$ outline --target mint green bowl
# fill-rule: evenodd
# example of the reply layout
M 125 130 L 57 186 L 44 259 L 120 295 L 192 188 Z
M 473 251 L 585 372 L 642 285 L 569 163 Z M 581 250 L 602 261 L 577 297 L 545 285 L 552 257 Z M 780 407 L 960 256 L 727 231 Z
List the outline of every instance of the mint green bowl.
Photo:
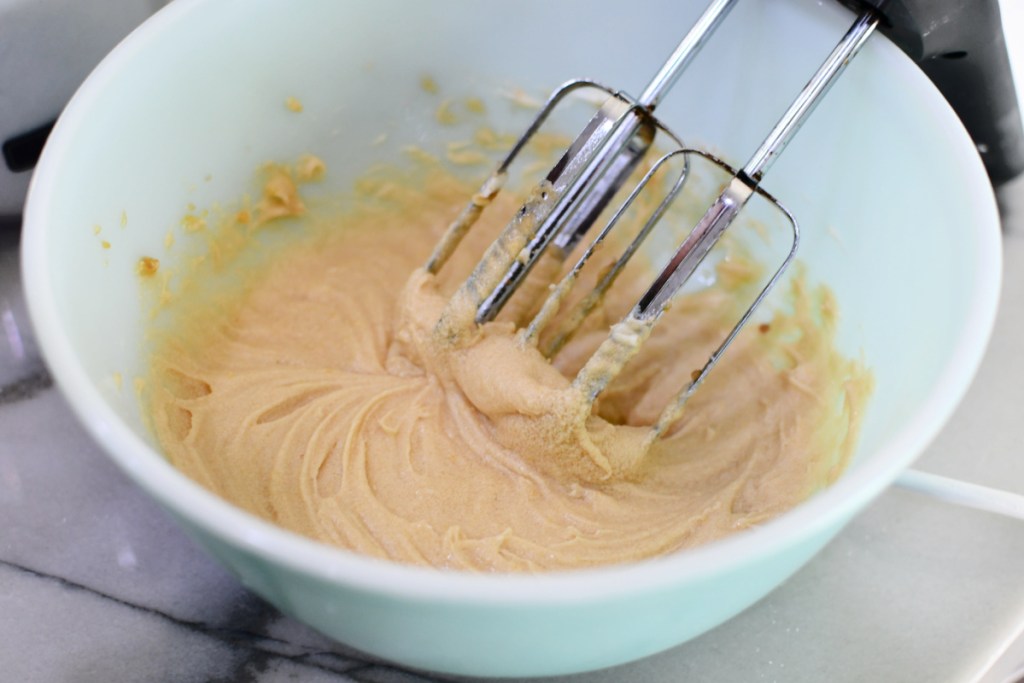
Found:
M 62 115 L 33 179 L 23 232 L 23 270 L 32 319 L 56 381 L 85 426 L 115 462 L 247 585 L 285 612 L 350 645 L 408 666 L 456 674 L 522 676 L 579 672 L 637 659 L 684 642 L 742 611 L 790 576 L 921 453 L 960 400 L 982 356 L 995 314 L 1000 274 L 999 220 L 981 163 L 960 123 L 927 79 L 885 39 L 874 37 L 773 170 L 766 186 L 791 207 L 803 225 L 802 258 L 811 277 L 831 285 L 842 308 L 840 346 L 872 367 L 877 383 L 854 462 L 837 484 L 765 526 L 698 549 L 625 566 L 535 576 L 466 574 L 394 565 L 328 547 L 267 524 L 204 491 L 166 463 L 142 423 L 134 394 L 111 379 L 143 375 L 145 314 L 133 269 L 140 254 L 162 254 L 164 235 L 191 202 L 202 207 L 239 196 L 262 161 L 291 159 L 310 150 L 324 157 L 331 172 L 322 193 L 345 189 L 369 163 L 399 159 L 404 144 L 432 145 L 436 98 L 418 87 L 421 76 L 429 73 L 453 98 L 477 93 L 489 101 L 496 126 L 511 130 L 523 124 L 496 92 L 519 87 L 538 93 L 574 76 L 588 76 L 636 92 L 695 18 L 699 4 L 655 0 L 605 7 L 595 20 L 589 2 L 410 2 L 360 0 L 178 0 L 125 40 L 92 75 Z M 665 103 L 662 114 L 676 129 L 736 161 L 744 160 L 852 19 L 833 2 L 753 0 L 741 4 Z M 113 247 L 99 250 L 92 225 L 103 225 Z M 288 96 L 298 96 L 306 110 L 298 116 L 282 105 Z

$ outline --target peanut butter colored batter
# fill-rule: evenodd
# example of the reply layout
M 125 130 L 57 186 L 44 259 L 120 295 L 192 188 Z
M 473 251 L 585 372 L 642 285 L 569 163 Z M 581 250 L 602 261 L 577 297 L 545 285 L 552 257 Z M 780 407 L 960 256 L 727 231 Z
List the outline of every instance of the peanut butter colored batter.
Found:
M 834 351 L 835 306 L 828 292 L 794 277 L 787 310 L 743 331 L 667 435 L 648 448 L 647 430 L 736 318 L 733 290 L 744 290 L 758 270 L 742 259 L 725 260 L 718 268 L 718 286 L 678 299 L 627 371 L 602 396 L 594 414 L 571 388 L 571 379 L 617 317 L 647 281 L 617 285 L 603 310 L 550 363 L 531 345 L 522 343 L 511 320 L 438 332 L 438 323 L 453 292 L 500 227 L 512 204 L 489 211 L 438 277 L 421 269 L 437 239 L 473 190 L 437 171 L 426 182 L 377 185 L 377 198 L 313 228 L 226 299 L 191 293 L 170 305 L 173 324 L 158 335 L 148 387 L 153 427 L 170 460 L 199 483 L 243 508 L 301 534 L 372 556 L 445 568 L 508 571 L 560 569 L 630 561 L 690 547 L 757 525 L 792 507 L 838 477 L 851 452 L 871 379 L 865 369 Z M 274 173 L 257 213 L 267 221 L 307 211 L 286 174 Z

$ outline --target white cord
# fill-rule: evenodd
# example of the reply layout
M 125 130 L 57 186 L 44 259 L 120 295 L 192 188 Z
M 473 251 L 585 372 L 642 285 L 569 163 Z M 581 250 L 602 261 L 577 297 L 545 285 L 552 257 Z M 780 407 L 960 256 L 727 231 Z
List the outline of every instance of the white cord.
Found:
M 942 476 L 911 469 L 902 473 L 895 482 L 898 486 L 934 497 L 947 502 L 980 510 L 999 514 L 1024 521 L 1024 495 L 1013 493 Z

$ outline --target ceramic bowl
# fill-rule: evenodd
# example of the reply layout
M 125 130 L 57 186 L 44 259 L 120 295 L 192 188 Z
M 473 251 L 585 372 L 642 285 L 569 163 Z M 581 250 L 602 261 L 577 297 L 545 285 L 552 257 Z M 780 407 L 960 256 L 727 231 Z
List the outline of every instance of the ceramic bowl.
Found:
M 235 198 L 250 186 L 258 164 L 315 151 L 331 170 L 319 192 L 341 192 L 370 163 L 400 161 L 403 145 L 435 145 L 437 98 L 419 85 L 424 74 L 434 78 L 444 97 L 483 96 L 498 127 L 508 129 L 523 121 L 500 93 L 514 89 L 537 94 L 575 76 L 590 77 L 636 93 L 694 20 L 701 4 L 654 0 L 596 6 L 583 0 L 455 3 L 388 0 L 177 0 L 133 33 L 96 69 L 61 116 L 35 174 L 24 218 L 23 269 L 31 316 L 53 376 L 78 417 L 115 463 L 175 516 L 190 534 L 252 589 L 289 614 L 352 646 L 408 666 L 459 674 L 515 676 L 579 672 L 637 659 L 684 642 L 742 611 L 790 576 L 921 453 L 960 400 L 982 356 L 996 310 L 1000 272 L 999 220 L 982 164 L 958 119 L 927 79 L 886 39 L 874 36 L 770 173 L 765 185 L 800 218 L 804 235 L 800 255 L 812 279 L 829 283 L 842 308 L 839 343 L 847 353 L 861 354 L 877 381 L 850 469 L 834 486 L 764 526 L 701 548 L 629 565 L 542 575 L 486 575 L 399 566 L 319 544 L 255 518 L 200 488 L 165 462 L 142 421 L 130 378 L 144 374 L 146 314 L 134 269 L 140 255 L 162 253 L 164 236 L 190 203 L 202 206 Z M 852 15 L 833 2 L 750 0 L 739 5 L 662 106 L 661 115 L 678 131 L 741 164 L 852 21 Z M 305 105 L 299 116 L 282 105 L 292 95 Z M 112 246 L 102 250 L 95 224 Z

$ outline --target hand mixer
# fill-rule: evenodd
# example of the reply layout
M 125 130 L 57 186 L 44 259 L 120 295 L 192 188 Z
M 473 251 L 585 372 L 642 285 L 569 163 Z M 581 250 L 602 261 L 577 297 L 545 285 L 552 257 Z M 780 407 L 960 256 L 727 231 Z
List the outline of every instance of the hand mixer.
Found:
M 653 112 L 688 64 L 735 5 L 737 0 L 713 0 L 637 99 L 590 80 L 572 80 L 554 92 L 523 135 L 445 233 L 425 267 L 436 274 L 505 183 L 509 167 L 546 120 L 575 91 L 587 89 L 599 92 L 606 100 L 486 252 L 473 271 L 452 296 L 434 332 L 453 341 L 461 329 L 493 320 L 540 261 L 561 267 L 594 226 L 649 151 L 658 132 L 670 141 L 672 149 L 656 158 L 562 278 L 549 286 L 550 292 L 531 321 L 520 330 L 519 338 L 523 344 L 538 344 L 541 331 L 557 325 L 540 350 L 550 359 L 594 309 L 680 192 L 689 172 L 689 158 L 695 154 L 726 170 L 731 178 L 632 309 L 617 323 L 575 376 L 572 385 L 588 412 L 600 394 L 638 352 L 671 301 L 755 194 L 761 195 L 787 218 L 792 227 L 792 244 L 784 259 L 719 345 L 651 427 L 650 440 L 658 438 L 680 417 L 685 403 L 709 373 L 792 261 L 799 243 L 799 227 L 793 215 L 760 186 L 765 174 L 866 40 L 889 16 L 887 2 L 858 4 L 858 17 L 744 166 L 738 169 L 709 153 L 687 146 Z M 584 265 L 665 163 L 677 157 L 684 159 L 681 173 L 620 256 L 602 273 L 594 287 L 566 313 L 561 310 Z M 1015 138 L 1006 152 L 1014 169 L 1024 168 L 1024 156 L 1013 160 L 1013 149 L 1024 149 Z M 909 1 L 896 14 L 906 20 Z

